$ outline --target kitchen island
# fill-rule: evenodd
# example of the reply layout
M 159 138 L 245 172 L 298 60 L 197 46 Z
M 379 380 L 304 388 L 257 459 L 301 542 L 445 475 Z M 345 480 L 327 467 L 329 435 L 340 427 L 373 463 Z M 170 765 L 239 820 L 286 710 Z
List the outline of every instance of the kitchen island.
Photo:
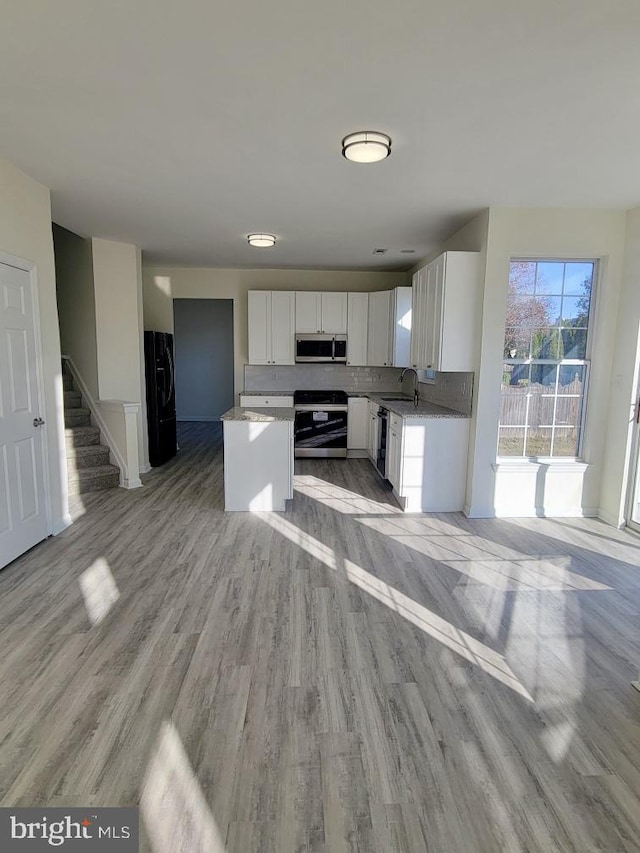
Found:
M 222 415 L 224 450 L 224 481 L 225 511 L 243 511 L 254 512 L 285 511 L 286 500 L 293 498 L 294 444 L 294 409 L 290 407 L 233 407 Z

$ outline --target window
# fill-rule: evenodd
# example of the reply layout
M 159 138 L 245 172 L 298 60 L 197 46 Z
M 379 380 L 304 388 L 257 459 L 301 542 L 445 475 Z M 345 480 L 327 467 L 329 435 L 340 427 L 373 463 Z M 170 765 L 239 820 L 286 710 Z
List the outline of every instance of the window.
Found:
M 596 263 L 592 261 L 533 261 L 511 260 L 508 291 L 498 449 L 498 455 L 504 457 L 579 457 L 586 383 L 588 376 L 588 334 Z

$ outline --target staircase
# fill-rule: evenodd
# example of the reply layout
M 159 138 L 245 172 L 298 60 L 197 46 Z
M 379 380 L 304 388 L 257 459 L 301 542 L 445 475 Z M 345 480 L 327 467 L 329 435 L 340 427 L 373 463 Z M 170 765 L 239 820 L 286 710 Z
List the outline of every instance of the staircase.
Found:
M 89 409 L 83 407 L 82 394 L 76 389 L 73 377 L 63 360 L 63 375 L 65 431 L 67 458 L 68 494 L 75 495 L 112 488 L 119 485 L 120 475 L 119 468 L 109 463 L 109 447 L 100 444 L 100 430 L 91 424 Z

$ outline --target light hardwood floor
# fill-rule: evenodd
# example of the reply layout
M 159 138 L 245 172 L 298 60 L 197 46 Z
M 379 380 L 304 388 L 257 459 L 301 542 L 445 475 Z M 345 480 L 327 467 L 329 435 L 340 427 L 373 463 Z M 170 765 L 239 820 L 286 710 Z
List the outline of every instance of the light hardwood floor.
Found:
M 298 460 L 293 505 L 284 515 L 224 514 L 219 426 L 193 425 L 182 430 L 180 456 L 145 478 L 145 489 L 86 494 L 75 524 L 0 572 L 0 802 L 4 805 L 116 805 L 143 802 L 156 853 L 180 850 L 243 853 L 346 851 L 462 853 L 640 851 L 640 694 L 630 687 L 640 667 L 640 540 L 591 520 L 469 520 L 458 514 L 403 516 L 366 460 Z

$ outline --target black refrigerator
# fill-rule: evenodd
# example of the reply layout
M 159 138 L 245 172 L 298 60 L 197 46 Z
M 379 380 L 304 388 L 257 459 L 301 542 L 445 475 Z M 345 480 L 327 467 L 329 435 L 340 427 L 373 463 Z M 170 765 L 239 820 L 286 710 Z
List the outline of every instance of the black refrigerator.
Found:
M 175 371 L 173 349 L 173 335 L 169 333 L 144 331 L 146 390 L 149 448 L 149 458 L 151 466 L 156 467 L 163 464 L 176 455 L 177 449 L 175 391 Z

